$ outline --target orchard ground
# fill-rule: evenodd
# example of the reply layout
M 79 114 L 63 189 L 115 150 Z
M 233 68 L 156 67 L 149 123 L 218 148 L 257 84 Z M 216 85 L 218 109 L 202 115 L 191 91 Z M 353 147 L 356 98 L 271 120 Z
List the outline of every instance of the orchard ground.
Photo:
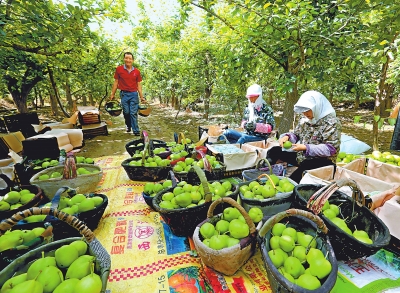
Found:
M 139 125 L 141 130 L 146 130 L 149 134 L 150 138 L 170 141 L 174 141 L 174 133 L 178 133 L 182 132 L 186 137 L 194 141 L 198 141 L 198 126 L 205 125 L 209 125 L 221 123 L 235 126 L 240 123 L 241 116 L 234 117 L 230 114 L 224 115 L 211 115 L 208 120 L 204 119 L 202 113 L 193 111 L 182 111 L 177 115 L 178 111 L 154 101 L 151 105 L 152 111 L 148 117 L 143 117 L 139 116 Z M 101 120 L 109 122 L 108 129 L 109 135 L 96 136 L 85 140 L 85 144 L 81 151 L 82 156 L 95 158 L 105 156 L 119 155 L 126 154 L 125 144 L 139 138 L 130 133 L 126 133 L 125 130 L 124 120 L 122 116 L 112 117 L 101 106 L 100 111 Z M 366 106 L 362 104 L 358 110 L 354 110 L 351 104 L 334 104 L 338 116 L 342 123 L 342 133 L 352 136 L 372 146 L 372 124 L 363 122 L 372 121 L 373 111 Z M 383 129 L 379 130 L 379 145 L 380 151 L 389 151 L 394 154 L 400 154 L 399 152 L 389 150 L 394 128 L 393 126 L 385 125 Z M 64 117 L 51 115 L 49 107 L 36 109 L 42 122 L 50 121 L 61 121 Z M 283 113 L 274 104 L 275 118 L 278 126 L 279 120 Z M 0 106 L 3 108 L 2 113 L 4 115 L 12 109 L 12 105 L 3 103 Z M 356 115 L 362 116 L 361 122 L 356 124 L 353 122 Z

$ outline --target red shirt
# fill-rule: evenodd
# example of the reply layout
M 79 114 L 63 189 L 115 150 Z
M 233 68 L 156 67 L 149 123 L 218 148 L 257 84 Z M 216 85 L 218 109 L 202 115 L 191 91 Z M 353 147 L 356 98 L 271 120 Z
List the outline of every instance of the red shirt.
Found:
M 125 91 L 133 92 L 138 91 L 138 82 L 142 82 L 142 78 L 140 72 L 137 68 L 133 68 L 133 70 L 129 72 L 128 71 L 125 67 L 125 65 L 122 65 L 117 67 L 113 78 L 118 80 L 118 89 Z

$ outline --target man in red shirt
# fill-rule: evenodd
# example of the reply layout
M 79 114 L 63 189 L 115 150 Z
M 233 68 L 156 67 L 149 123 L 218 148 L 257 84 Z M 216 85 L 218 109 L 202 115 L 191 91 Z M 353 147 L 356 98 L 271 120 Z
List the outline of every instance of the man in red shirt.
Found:
M 124 52 L 124 65 L 118 66 L 116 69 L 114 76 L 115 81 L 112 87 L 110 99 L 113 100 L 115 97 L 115 93 L 118 87 L 120 91 L 121 104 L 122 106 L 127 132 L 133 131 L 134 135 L 139 136 L 140 132 L 138 124 L 138 117 L 139 97 L 142 102 L 146 101 L 143 96 L 141 83 L 142 79 L 139 69 L 133 67 L 133 63 L 134 59 L 132 53 L 128 52 Z

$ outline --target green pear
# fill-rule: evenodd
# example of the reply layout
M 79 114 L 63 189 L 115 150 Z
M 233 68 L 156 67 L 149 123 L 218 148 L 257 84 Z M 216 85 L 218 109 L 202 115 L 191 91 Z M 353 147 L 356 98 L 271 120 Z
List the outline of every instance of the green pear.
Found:
M 282 255 L 282 254 L 276 252 L 276 250 L 272 250 L 268 251 L 268 254 L 271 260 L 271 261 L 276 268 L 277 268 L 281 267 L 284 263 L 284 259 Z
M 15 286 L 9 293 L 43 293 L 43 285 L 37 281 L 35 280 L 28 280 L 26 281 L 21 283 Z
M 15 203 L 17 204 L 13 204 L 10 206 L 10 210 L 12 210 L 17 209 L 23 205 L 20 203 Z
M 369 236 L 367 232 L 363 230 L 356 230 L 353 232 L 353 236 L 357 238 L 358 237 L 370 238 L 369 237 Z
M 67 279 L 57 286 L 53 292 L 54 293 L 73 293 L 76 285 L 79 281 L 79 279 Z
M 321 285 L 319 279 L 312 275 L 308 274 L 304 274 L 300 276 L 297 281 L 297 285 L 306 289 L 311 290 L 315 290 L 322 286 Z
M 67 207 L 68 207 L 69 198 L 65 197 L 61 197 L 57 208 L 60 210 L 62 210 Z
M 305 263 L 306 261 L 306 248 L 303 246 L 296 246 L 293 251 L 293 256 L 299 259 L 301 263 Z
M 301 264 L 300 260 L 295 257 L 291 256 L 290 256 L 285 260 L 284 265 L 285 271 L 291 275 L 292 275 L 293 278 L 297 279 L 301 274 L 304 269 L 303 265 Z
M 41 235 L 45 230 L 45 228 L 41 227 L 37 227 L 33 229 L 32 230 L 36 236 L 37 237 Z
M 270 243 L 270 248 L 272 249 L 276 249 L 280 248 L 279 242 L 280 238 L 280 236 L 273 236 L 270 238 L 269 245 Z
M 24 205 L 25 204 L 31 201 L 35 196 L 35 194 L 31 193 L 24 193 L 26 194 L 22 194 L 20 198 L 20 203 Z
M 27 273 L 27 278 L 28 280 L 32 280 L 36 278 L 42 270 L 46 267 L 52 266 L 55 267 L 56 265 L 56 261 L 54 257 L 46 256 L 48 257 L 43 257 L 36 260 L 29 266 Z
M 336 216 L 338 216 L 340 213 L 340 209 L 337 205 L 333 204 L 330 204 L 329 207 L 331 209 L 334 211 Z
M 37 237 L 34 231 L 32 230 L 22 230 L 23 244 L 25 244 L 31 241 L 35 238 Z
M 286 229 L 286 225 L 282 223 L 276 223 L 272 228 L 272 234 L 275 236 L 281 236 L 283 231 Z
M 95 203 L 95 207 L 96 207 L 100 206 L 103 202 L 103 198 L 99 196 L 95 196 L 91 198 L 94 202 Z
M 330 262 L 323 257 L 316 257 L 318 258 L 314 259 L 313 260 L 310 264 L 310 270 L 311 274 L 321 280 L 322 279 L 329 275 L 332 269 L 332 266 Z
M 31 215 L 33 216 L 26 217 L 25 220 L 26 222 L 30 223 L 39 222 L 43 221 L 46 217 L 46 215 Z
M 290 227 L 285 228 L 282 232 L 282 237 L 283 235 L 287 235 L 290 236 L 296 243 L 297 239 L 297 232 L 294 228 Z
M 92 210 L 95 208 L 95 203 L 92 198 L 86 198 L 79 204 L 78 208 L 80 209 L 78 211 L 79 213 Z
M 6 235 L 2 235 L 4 236 L 0 237 L 0 252 L 13 248 L 23 243 L 23 238 L 21 234 L 22 233 L 9 233 Z
M 71 206 L 78 203 L 82 202 L 87 197 L 83 194 L 76 194 L 76 195 L 72 197 L 69 201 L 69 206 Z
M 5 293 L 8 292 L 17 285 L 27 280 L 27 273 L 24 273 L 17 276 L 13 277 L 5 282 L 1 288 L 1 293 Z
M 55 257 L 57 265 L 60 268 L 66 268 L 70 266 L 79 256 L 78 250 L 73 246 L 67 245 L 63 245 L 55 251 Z
M 21 196 L 19 192 L 17 191 L 10 191 L 4 196 L 4 200 L 10 204 L 14 204 L 18 202 L 19 202 Z
M 280 248 L 286 252 L 290 252 L 294 249 L 295 245 L 295 243 L 293 239 L 290 236 L 286 235 L 282 235 L 279 240 L 279 244 Z
M 75 212 L 73 208 L 71 207 L 67 207 L 61 210 L 61 211 L 67 214 L 71 215 L 75 214 Z
M 102 287 L 102 282 L 100 276 L 94 273 L 91 274 L 81 279 L 76 285 L 74 289 L 74 293 L 83 293 L 81 292 L 90 293 L 98 293 L 101 291 Z
M 306 248 L 309 246 L 315 248 L 316 248 L 317 244 L 317 243 L 313 236 L 306 234 L 299 239 L 298 240 L 298 244 Z
M 69 279 L 73 278 L 80 279 L 81 279 L 91 273 L 91 268 L 94 258 L 94 257 L 90 260 L 91 259 L 83 258 L 80 257 L 74 261 L 69 267 L 66 273 L 65 279 Z
M 0 203 L 0 211 L 5 211 L 10 210 L 10 204 L 7 202 L 3 200 L 1 200 Z
M 86 242 L 81 240 L 78 240 L 68 244 L 76 248 L 78 252 L 79 256 L 81 256 L 85 254 L 88 246 Z
M 31 193 L 32 192 L 28 189 L 23 189 L 19 191 L 19 192 L 21 196 L 25 194 Z
M 52 293 L 57 286 L 64 281 L 64 278 L 62 273 L 59 268 L 53 266 L 49 266 L 49 267 L 44 268 L 40 273 L 36 280 L 37 281 L 43 285 L 43 293 Z

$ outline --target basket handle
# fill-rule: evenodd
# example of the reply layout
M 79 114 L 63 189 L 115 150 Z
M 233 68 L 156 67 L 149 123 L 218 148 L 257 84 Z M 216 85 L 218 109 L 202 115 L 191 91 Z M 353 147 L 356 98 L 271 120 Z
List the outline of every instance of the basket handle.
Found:
M 267 177 L 267 180 L 270 180 L 271 183 L 275 190 L 276 188 L 276 187 L 274 183 L 269 175 L 264 173 L 264 174 L 259 175 L 257 178 L 257 180 L 259 180 L 264 177 Z
M 79 231 L 80 234 L 85 238 L 88 243 L 90 243 L 95 240 L 95 236 L 93 233 L 84 223 L 74 216 L 49 207 L 43 208 L 33 207 L 20 212 L 15 214 L 9 218 L 5 220 L 0 223 L 0 236 L 4 234 L 5 232 L 9 230 L 20 221 L 30 216 L 35 215 L 48 215 L 53 216 L 67 223 L 74 228 Z
M 145 144 L 142 155 L 142 160 L 141 165 L 144 166 L 146 157 L 146 153 L 148 152 L 150 156 L 150 143 L 148 140 Z
M 6 188 L 9 189 L 11 189 L 14 185 L 10 178 L 6 175 L 4 174 L 0 174 L 0 178 L 4 180 L 7 186 Z
M 316 223 L 317 226 L 319 230 L 326 234 L 328 233 L 328 229 L 322 219 L 318 216 L 310 212 L 304 210 L 294 209 L 288 209 L 288 210 L 281 212 L 278 213 L 267 220 L 262 227 L 259 232 L 260 237 L 264 237 L 269 230 L 271 230 L 274 225 L 275 224 L 279 222 L 283 219 L 287 217 L 294 216 L 300 216 L 305 217 Z
M 229 204 L 238 209 L 240 213 L 241 213 L 250 229 L 250 234 L 252 234 L 256 232 L 256 228 L 253 221 L 252 221 L 250 217 L 246 211 L 238 202 L 233 199 L 229 197 L 222 197 L 218 199 L 214 201 L 213 201 L 209 208 L 207 215 L 207 218 L 212 218 L 214 215 L 214 211 L 215 207 L 221 203 L 225 202 Z
M 269 161 L 268 160 L 263 158 L 264 159 L 261 159 L 257 162 L 256 167 L 256 169 L 260 170 L 259 169 L 261 168 L 263 163 L 266 162 L 268 166 L 269 170 L 269 175 L 272 175 L 272 167 Z
M 183 132 L 180 132 L 178 135 L 178 142 L 179 144 L 183 144 L 185 147 L 186 143 L 186 140 L 184 135 Z
M 330 197 L 333 193 L 339 189 L 344 186 L 349 186 L 352 190 L 352 198 L 358 205 L 363 206 L 365 205 L 365 196 L 361 190 L 358 185 L 354 180 L 348 178 L 344 178 L 335 181 L 321 188 L 314 193 L 310 198 L 307 203 L 307 208 L 314 212 L 315 214 L 319 214 L 322 210 L 322 208 L 325 203 Z
M 70 188 L 65 186 L 58 189 L 53 198 L 51 201 L 51 208 L 56 209 L 57 209 L 61 198 L 61 194 L 62 194 Z
M 203 172 L 199 166 L 195 165 L 193 165 L 192 168 L 196 173 L 200 180 L 201 184 L 202 185 L 205 197 L 205 202 L 210 202 L 212 199 L 212 195 L 209 188 L 208 184 L 207 179 L 204 172 Z

